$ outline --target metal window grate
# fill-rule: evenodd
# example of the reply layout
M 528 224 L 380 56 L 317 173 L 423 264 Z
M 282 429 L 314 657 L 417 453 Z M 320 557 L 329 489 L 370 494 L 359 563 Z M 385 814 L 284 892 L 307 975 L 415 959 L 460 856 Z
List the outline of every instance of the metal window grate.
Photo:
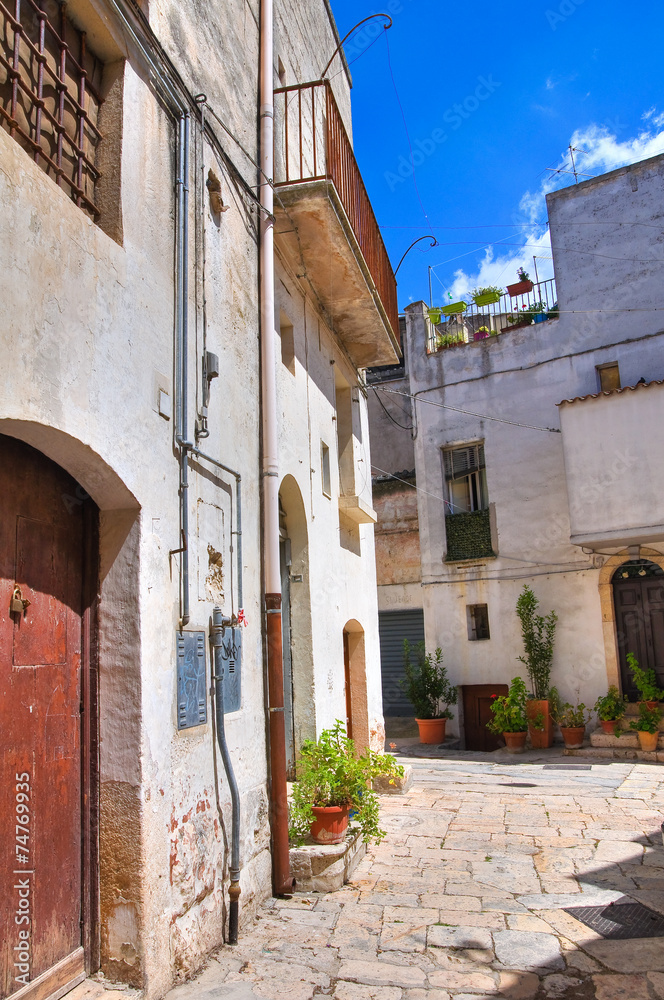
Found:
M 34 158 L 35 162 L 61 186 L 66 188 L 77 205 L 95 220 L 99 213 L 94 201 L 95 183 L 101 175 L 94 162 L 97 147 L 102 138 L 97 125 L 99 110 L 102 101 L 99 90 L 104 65 L 87 49 L 85 33 L 77 29 L 66 16 L 66 4 L 58 0 L 15 0 L 7 3 L 0 1 L 0 124 Z

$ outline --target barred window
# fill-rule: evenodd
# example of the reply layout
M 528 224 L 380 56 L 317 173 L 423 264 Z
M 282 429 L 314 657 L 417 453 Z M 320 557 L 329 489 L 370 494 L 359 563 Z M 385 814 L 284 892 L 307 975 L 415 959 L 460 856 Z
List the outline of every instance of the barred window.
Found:
M 103 64 L 86 45 L 86 35 L 67 18 L 65 3 L 58 0 L 0 0 L 0 124 L 71 197 L 96 222 L 100 210 L 95 203 L 95 185 L 101 175 L 95 163 L 101 137 L 97 124 L 102 100 L 100 94 Z

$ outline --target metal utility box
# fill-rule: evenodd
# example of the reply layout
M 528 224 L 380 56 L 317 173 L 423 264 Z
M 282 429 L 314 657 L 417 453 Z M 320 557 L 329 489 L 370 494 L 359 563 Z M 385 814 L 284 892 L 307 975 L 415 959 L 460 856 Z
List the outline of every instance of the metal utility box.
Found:
M 205 632 L 192 632 L 178 632 L 176 644 L 177 654 L 177 721 L 178 731 L 205 724 L 207 720 L 206 650 L 207 637 Z

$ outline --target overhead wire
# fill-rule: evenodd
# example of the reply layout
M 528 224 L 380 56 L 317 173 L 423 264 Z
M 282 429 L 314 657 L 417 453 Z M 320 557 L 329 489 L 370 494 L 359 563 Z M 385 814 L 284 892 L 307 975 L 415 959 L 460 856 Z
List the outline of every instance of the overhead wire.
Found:
M 417 400 L 427 404 L 450 410 L 483 419 L 490 420 L 537 431 L 561 434 L 560 429 L 527 424 L 522 422 L 513 421 L 506 418 L 483 414 L 433 400 L 428 399 L 398 390 L 375 386 L 377 390 L 388 393 L 398 395 Z
M 399 94 L 392 67 L 389 40 L 386 31 L 385 33 L 388 66 L 395 94 L 400 111 L 409 148 L 412 168 L 412 175 L 413 183 L 422 212 L 427 223 L 429 226 L 429 219 L 421 197 L 417 181 L 413 150 L 404 110 Z

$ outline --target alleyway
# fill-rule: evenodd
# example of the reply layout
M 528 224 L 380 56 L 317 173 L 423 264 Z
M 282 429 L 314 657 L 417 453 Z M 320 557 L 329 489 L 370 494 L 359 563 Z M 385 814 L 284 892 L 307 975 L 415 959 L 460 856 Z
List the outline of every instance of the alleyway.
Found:
M 600 764 L 552 757 L 549 764 L 477 761 L 459 754 L 459 760 L 414 760 L 415 784 L 407 795 L 381 798 L 383 823 L 389 834 L 380 846 L 373 847 L 354 873 L 353 883 L 330 895 L 296 895 L 290 900 L 268 900 L 253 928 L 244 930 L 237 948 L 223 948 L 196 981 L 173 990 L 168 1000 L 252 1000 L 308 1000 L 317 995 L 331 995 L 337 1000 L 479 1000 L 485 996 L 521 1000 L 640 1000 L 664 998 L 664 928 L 658 937 L 607 941 L 564 910 L 570 906 L 639 902 L 664 915 L 664 853 L 660 828 L 664 811 L 664 772 L 658 766 L 627 763 Z

